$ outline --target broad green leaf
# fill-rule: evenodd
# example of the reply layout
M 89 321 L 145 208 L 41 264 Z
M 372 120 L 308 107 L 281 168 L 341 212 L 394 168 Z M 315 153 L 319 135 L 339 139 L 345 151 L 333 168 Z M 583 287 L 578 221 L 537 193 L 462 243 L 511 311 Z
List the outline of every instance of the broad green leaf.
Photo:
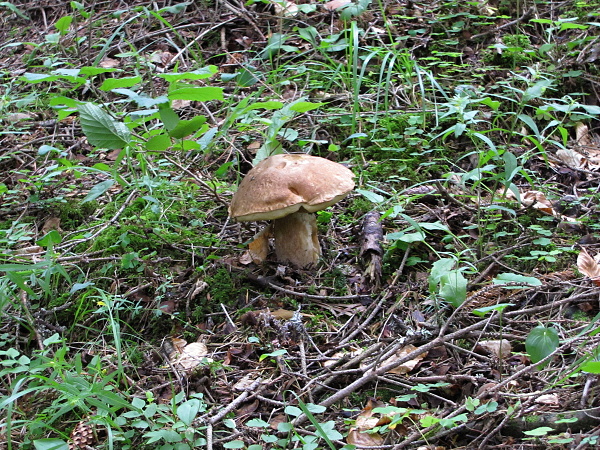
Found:
M 171 107 L 169 104 L 160 104 L 159 107 L 159 113 L 161 120 L 165 126 L 168 132 L 169 131 L 173 130 L 179 122 L 179 117 L 175 111 Z
M 189 120 L 180 120 L 176 127 L 168 132 L 170 136 L 177 139 L 181 139 L 194 133 L 199 130 L 206 121 L 206 117 L 202 116 L 197 116 Z
M 556 431 L 552 428 L 548 427 L 539 427 L 530 431 L 526 431 L 522 432 L 526 435 L 531 436 L 544 436 L 548 434 L 548 432 L 551 432 Z
M 172 145 L 171 138 L 166 134 L 160 134 L 150 138 L 146 143 L 146 149 L 153 151 L 164 151 Z
M 580 367 L 581 371 L 588 373 L 596 374 L 600 374 L 600 362 L 596 361 L 589 361 L 585 363 Z
M 78 106 L 78 110 L 80 114 L 81 125 L 84 133 L 91 144 L 97 147 L 112 149 L 119 149 L 128 145 L 131 139 L 131 135 L 129 130 L 125 124 L 114 119 L 111 116 L 96 105 L 91 103 L 85 103 Z
M 199 411 L 200 411 L 201 403 L 199 399 L 191 399 L 181 404 L 176 410 L 178 418 L 187 426 L 190 426 L 193 421 L 196 417 Z
M 33 443 L 36 450 L 69 450 L 69 445 L 64 441 L 59 439 L 53 438 L 48 438 L 44 439 L 39 439 L 34 441 Z
M 541 286 L 542 282 L 538 279 L 534 277 L 526 276 L 510 273 L 502 273 L 493 278 L 493 284 L 503 286 L 508 289 L 516 289 L 523 288 L 523 286 L 512 286 L 506 284 L 510 283 L 514 283 L 527 284 L 531 286 Z
M 541 325 L 534 328 L 529 334 L 525 342 L 526 350 L 529 355 L 532 362 L 536 363 L 548 356 L 558 348 L 559 344 L 559 337 L 556 329 Z
M 31 73 L 27 72 L 28 73 L 23 74 L 22 78 L 26 81 L 32 83 L 36 83 L 46 81 L 53 81 L 58 79 L 59 77 L 55 75 Z
M 269 427 L 269 423 L 261 419 L 255 418 L 254 418 L 245 423 L 245 426 L 256 427 L 268 428 Z
M 422 242 L 425 240 L 425 234 L 421 231 L 411 233 L 401 232 L 390 233 L 385 236 L 388 241 L 399 241 L 407 243 Z
M 385 201 L 385 199 L 382 195 L 375 193 L 371 191 L 360 189 L 356 189 L 356 193 L 357 192 L 363 196 L 369 201 L 373 203 L 377 204 L 381 203 Z
M 151 108 L 161 104 L 168 104 L 169 100 L 166 96 L 161 96 L 154 98 L 150 97 L 145 94 L 140 94 L 132 90 L 124 88 L 112 89 L 112 92 L 119 94 L 124 95 L 128 97 L 137 104 L 140 108 Z M 137 113 L 139 114 L 139 110 Z
M 451 258 L 443 258 L 434 262 L 428 279 L 429 285 L 429 289 L 430 293 L 436 293 L 436 287 L 439 285 L 441 278 L 454 268 L 456 261 Z
M 228 449 L 241 449 L 245 448 L 245 444 L 244 441 L 238 440 L 233 440 L 235 441 L 230 441 L 223 444 L 223 448 Z
M 57 230 L 50 230 L 46 235 L 36 242 L 37 245 L 48 248 L 60 243 L 62 240 L 62 238 L 60 234 Z
M 553 84 L 553 81 L 548 79 L 543 79 L 538 81 L 531 86 L 525 90 L 522 99 L 523 102 L 527 102 L 533 99 L 537 99 L 544 95 L 545 91 Z
M 466 293 L 467 281 L 462 274 L 462 271 L 458 270 L 453 270 L 440 278 L 440 287 L 439 296 L 456 308 L 464 302 L 466 298 Z
M 326 103 L 315 103 L 303 101 L 295 103 L 293 103 L 290 107 L 291 110 L 299 113 L 303 113 L 312 110 L 316 109 L 324 105 L 326 105 Z
M 539 129 L 536 124 L 531 117 L 525 114 L 520 114 L 517 116 L 522 122 L 526 123 L 524 124 L 532 130 L 536 137 L 540 138 L 540 133 Z
M 92 201 L 101 196 L 111 188 L 115 184 L 114 180 L 110 179 L 99 183 L 90 190 L 86 196 L 81 202 L 82 204 L 87 202 Z
M 217 66 L 212 65 L 192 71 L 180 73 L 175 73 L 159 74 L 158 77 L 162 78 L 171 83 L 182 80 L 196 80 L 208 78 L 219 72 Z
M 179 99 L 182 100 L 198 101 L 203 102 L 217 100 L 224 100 L 223 93 L 223 89 L 219 87 L 203 87 L 185 86 L 170 90 L 167 97 L 171 100 Z
M 118 69 L 112 68 L 106 68 L 90 66 L 85 66 L 81 68 L 80 67 L 79 71 L 81 75 L 95 76 L 101 74 L 114 72 L 118 71 Z
M 494 305 L 486 307 L 479 308 L 472 311 L 472 313 L 480 317 L 481 317 L 485 316 L 488 312 L 497 311 L 502 311 L 506 308 L 510 306 L 514 306 L 514 304 L 510 303 L 502 303 L 500 304 Z
M 326 411 L 326 407 L 324 406 L 311 403 L 308 403 L 307 402 L 306 407 L 311 413 L 318 414 L 322 413 Z
M 63 35 L 67 33 L 71 24 L 73 20 L 73 16 L 64 16 L 57 20 L 54 26 L 59 31 L 61 35 Z
M 243 112 L 245 113 L 251 110 L 259 109 L 272 110 L 281 109 L 284 105 L 285 104 L 279 101 L 266 101 L 264 102 L 256 102 L 251 104 L 245 108 Z
M 104 81 L 100 87 L 101 90 L 108 91 L 115 89 L 124 88 L 129 88 L 138 84 L 142 82 L 141 76 L 130 76 L 132 77 L 112 78 L 108 78 Z
M 302 410 L 295 406 L 289 405 L 285 407 L 284 412 L 289 415 L 295 417 L 297 417 L 301 415 L 302 414 Z

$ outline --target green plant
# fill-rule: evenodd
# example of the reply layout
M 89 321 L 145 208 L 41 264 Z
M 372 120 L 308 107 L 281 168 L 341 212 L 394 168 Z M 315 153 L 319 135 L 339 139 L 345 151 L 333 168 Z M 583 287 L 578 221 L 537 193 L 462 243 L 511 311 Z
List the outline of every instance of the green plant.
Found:
M 302 415 L 306 415 L 308 419 L 314 427 L 314 435 L 307 435 L 298 433 L 295 428 L 292 421 L 278 423 L 277 428 L 278 432 L 285 437 L 281 437 L 275 434 L 270 433 L 270 424 L 261 419 L 252 419 L 246 423 L 247 426 L 260 428 L 264 430 L 261 436 L 261 440 L 266 444 L 271 444 L 273 449 L 281 449 L 290 448 L 290 446 L 298 446 L 304 450 L 312 450 L 323 447 L 325 445 L 332 450 L 337 448 L 333 441 L 340 440 L 343 436 L 334 428 L 335 424 L 333 421 L 320 422 L 314 415 L 326 412 L 326 407 L 309 403 L 305 403 L 298 398 L 298 406 L 289 405 L 285 407 L 284 411 L 290 419 L 296 418 Z M 248 450 L 258 450 L 261 446 L 256 445 L 248 447 Z M 353 446 L 344 446 L 343 449 L 348 449 L 353 448 Z M 243 447 L 230 446 L 229 448 L 241 448 Z M 238 442 L 243 445 L 243 442 Z

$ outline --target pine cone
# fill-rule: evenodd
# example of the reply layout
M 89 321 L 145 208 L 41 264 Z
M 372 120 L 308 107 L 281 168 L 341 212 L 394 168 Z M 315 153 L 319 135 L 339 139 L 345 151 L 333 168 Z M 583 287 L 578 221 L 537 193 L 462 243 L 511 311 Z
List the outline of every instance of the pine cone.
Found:
M 75 427 L 72 431 L 70 438 L 72 442 L 69 445 L 69 450 L 84 449 L 88 446 L 94 443 L 95 438 L 94 431 L 92 427 L 87 420 L 81 420 Z

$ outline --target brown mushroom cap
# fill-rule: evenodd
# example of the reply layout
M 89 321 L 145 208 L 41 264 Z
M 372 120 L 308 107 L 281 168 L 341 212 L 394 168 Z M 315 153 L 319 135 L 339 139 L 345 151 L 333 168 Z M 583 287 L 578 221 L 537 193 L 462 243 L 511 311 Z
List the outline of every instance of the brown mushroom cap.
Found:
M 323 158 L 302 154 L 280 154 L 266 158 L 249 171 L 238 187 L 229 208 L 229 215 L 237 221 L 254 221 L 279 219 L 302 209 L 310 213 L 324 209 L 334 204 L 343 198 L 354 188 L 353 173 L 342 165 Z

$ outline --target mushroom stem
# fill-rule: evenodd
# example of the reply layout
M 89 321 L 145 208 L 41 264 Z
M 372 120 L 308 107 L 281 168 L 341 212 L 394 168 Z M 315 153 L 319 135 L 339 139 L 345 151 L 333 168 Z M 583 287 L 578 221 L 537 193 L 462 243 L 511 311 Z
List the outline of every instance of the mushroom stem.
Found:
M 303 268 L 317 263 L 321 255 L 321 249 L 319 244 L 316 218 L 314 214 L 303 212 L 297 212 L 273 221 L 273 229 L 275 249 L 278 260 L 284 262 L 288 262 L 297 267 Z

